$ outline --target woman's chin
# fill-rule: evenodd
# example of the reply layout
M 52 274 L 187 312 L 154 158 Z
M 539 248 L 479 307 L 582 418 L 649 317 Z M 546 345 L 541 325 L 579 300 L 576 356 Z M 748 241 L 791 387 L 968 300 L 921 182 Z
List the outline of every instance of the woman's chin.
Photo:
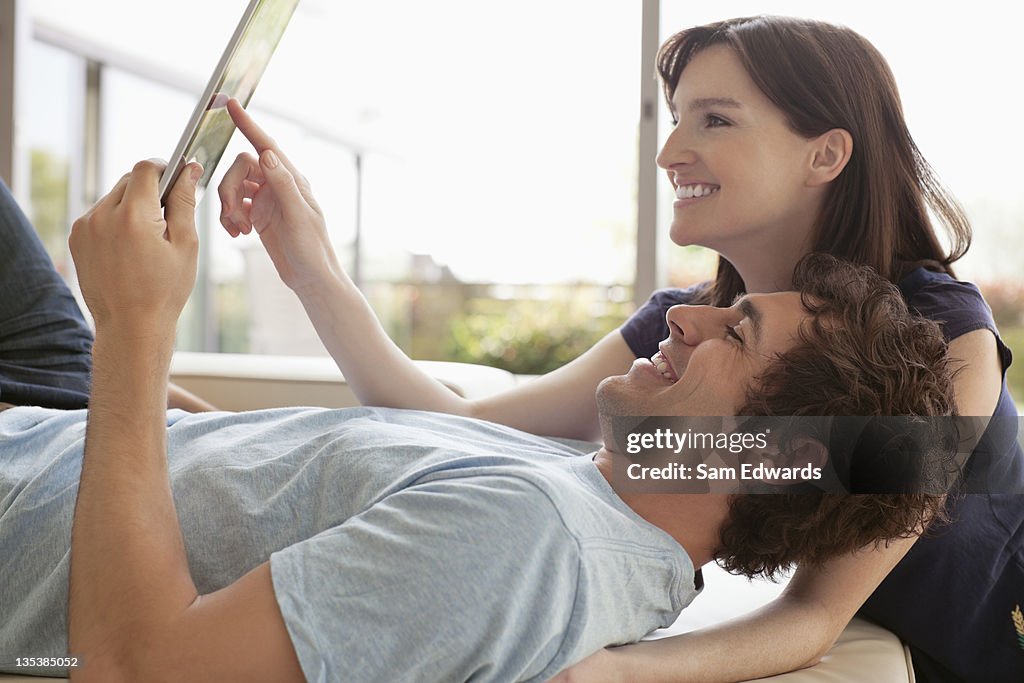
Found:
M 699 230 L 693 224 L 688 225 L 677 219 L 670 225 L 669 236 L 672 242 L 678 246 L 682 247 L 693 246 L 706 246 L 705 241 L 702 237 Z
M 692 236 L 686 232 L 684 228 L 678 227 L 674 222 L 671 227 L 669 236 L 672 242 L 676 245 L 682 247 L 691 246 L 695 243 L 692 240 Z

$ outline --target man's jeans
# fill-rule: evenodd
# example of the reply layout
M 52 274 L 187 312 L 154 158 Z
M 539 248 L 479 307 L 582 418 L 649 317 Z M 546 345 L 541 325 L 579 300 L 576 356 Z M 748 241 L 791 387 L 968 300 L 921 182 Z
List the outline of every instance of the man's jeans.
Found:
M 4 184 L 0 181 L 0 402 L 66 409 L 86 408 L 89 392 L 93 336 L 73 295 L 55 268 L 40 239 Z

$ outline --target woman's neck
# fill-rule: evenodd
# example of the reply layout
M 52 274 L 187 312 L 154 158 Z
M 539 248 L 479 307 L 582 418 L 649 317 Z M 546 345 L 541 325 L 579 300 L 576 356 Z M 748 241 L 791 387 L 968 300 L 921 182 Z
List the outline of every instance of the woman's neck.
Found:
M 792 290 L 792 276 L 797 264 L 810 250 L 810 246 L 802 242 L 793 242 L 766 244 L 747 243 L 736 248 L 726 248 L 720 252 L 734 267 L 743 281 L 745 292 L 750 293 L 771 293 Z
M 775 267 L 771 267 L 767 264 L 756 263 L 743 267 L 734 264 L 744 284 L 745 293 L 771 293 L 790 290 L 792 286 L 792 275 L 795 263 L 787 269 Z

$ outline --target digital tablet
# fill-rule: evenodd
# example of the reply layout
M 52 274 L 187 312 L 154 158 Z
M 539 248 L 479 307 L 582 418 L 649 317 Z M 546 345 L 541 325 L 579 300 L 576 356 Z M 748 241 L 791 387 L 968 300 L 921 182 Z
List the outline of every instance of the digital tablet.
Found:
M 228 99 L 235 97 L 243 106 L 248 103 L 297 5 L 300 0 L 250 0 L 248 5 L 221 57 L 176 147 L 160 180 L 161 205 L 165 204 L 168 195 L 181 171 L 190 161 L 198 161 L 205 169 L 198 183 L 198 193 L 205 188 L 230 140 L 235 127 L 225 107 Z

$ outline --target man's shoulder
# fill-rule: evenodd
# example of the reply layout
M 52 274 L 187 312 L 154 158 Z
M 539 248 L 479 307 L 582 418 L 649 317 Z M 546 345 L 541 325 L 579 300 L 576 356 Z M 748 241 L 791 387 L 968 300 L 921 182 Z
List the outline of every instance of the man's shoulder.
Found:
M 551 472 L 542 468 L 532 469 L 528 463 L 514 462 L 507 464 L 490 464 L 486 467 L 470 468 L 445 472 L 444 476 L 427 478 L 411 486 L 410 490 L 416 492 L 430 491 L 449 494 L 444 505 L 461 509 L 459 514 L 474 511 L 471 522 L 490 523 L 497 517 L 503 524 L 534 527 L 542 534 L 569 533 L 561 513 L 563 509 L 585 494 L 570 478 L 555 475 L 555 481 L 546 481 L 543 476 Z M 425 514 L 438 514 L 443 509 L 436 507 L 424 508 Z

